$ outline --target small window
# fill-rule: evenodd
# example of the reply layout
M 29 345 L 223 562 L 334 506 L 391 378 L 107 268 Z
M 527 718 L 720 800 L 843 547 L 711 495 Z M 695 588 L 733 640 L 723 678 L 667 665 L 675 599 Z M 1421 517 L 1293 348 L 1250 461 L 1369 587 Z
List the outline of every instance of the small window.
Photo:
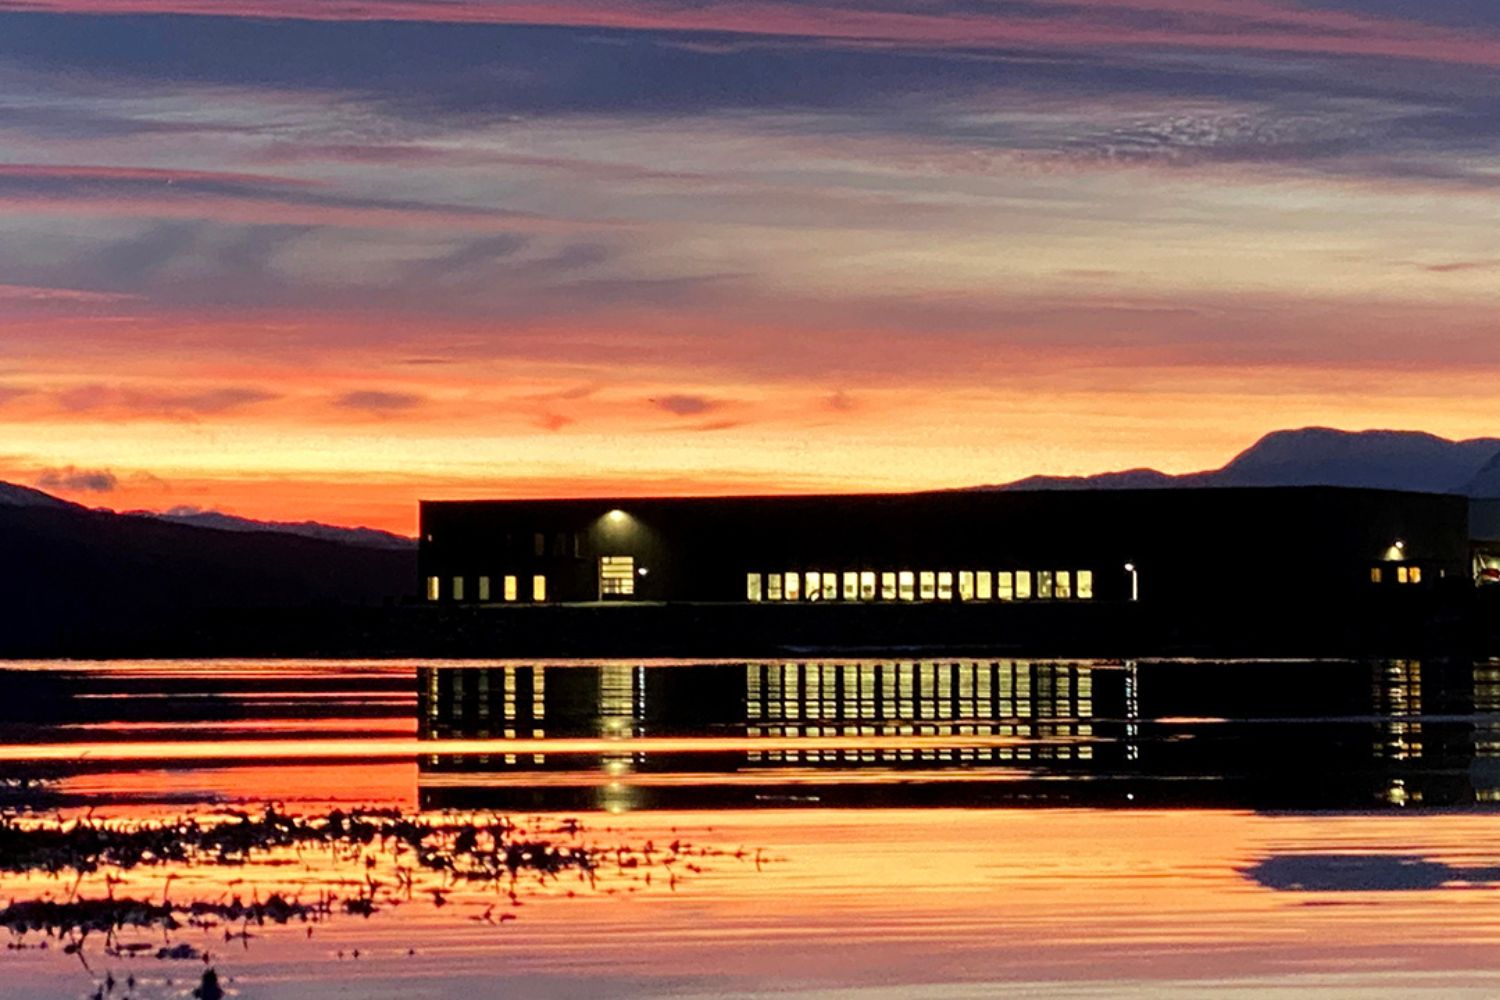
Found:
M 822 593 L 821 584 L 822 580 L 821 573 L 816 571 L 809 571 L 805 573 L 805 583 L 804 592 L 808 601 L 817 601 L 821 599 Z
M 768 600 L 775 601 L 779 601 L 783 599 L 782 586 L 782 575 L 779 573 L 771 573 L 766 577 L 767 595 Z
M 440 599 L 440 590 L 441 592 L 440 579 L 438 576 L 427 576 L 426 587 L 427 599 L 430 601 L 436 601 Z
M 1015 599 L 1020 600 L 1026 600 L 1032 598 L 1032 571 L 1015 571 Z
M 1400 584 L 1408 584 L 1410 581 L 1409 574 L 1409 570 L 1407 566 L 1402 565 L 1397 568 L 1397 582 Z
M 937 573 L 937 599 L 944 601 L 953 601 L 953 589 L 954 577 L 952 571 L 945 571 Z
M 991 600 L 993 596 L 992 585 L 992 577 L 990 571 L 978 571 L 975 576 L 975 595 L 977 600 L 986 601 Z
M 1411 566 L 1408 571 L 1409 575 L 1409 582 L 1412 584 L 1420 584 L 1422 580 L 1422 572 L 1420 566 Z
M 1370 573 L 1370 582 L 1374 584 L 1382 584 L 1384 580 L 1383 567 L 1376 566 L 1371 568 Z
M 825 571 L 822 575 L 822 599 L 825 601 L 836 601 L 838 598 L 838 588 L 839 578 L 837 573 Z
M 1093 589 L 1093 570 L 1078 570 L 1076 575 L 1077 579 L 1077 597 L 1081 600 L 1092 600 L 1094 596 Z
M 975 597 L 975 586 L 974 573 L 970 571 L 960 571 L 958 575 L 958 596 L 961 601 L 972 601 Z
M 916 574 L 911 571 L 900 571 L 898 577 L 899 599 L 903 601 L 912 601 L 916 599 Z
M 515 602 L 518 598 L 518 581 L 516 576 L 512 575 L 506 575 L 503 580 L 503 599 L 508 602 Z
M 859 600 L 864 601 L 873 601 L 876 597 L 876 573 L 872 571 L 860 571 L 859 576 Z
M 535 556 L 540 557 L 545 556 L 546 548 L 546 538 L 544 533 L 538 532 L 533 534 L 533 548 Z
M 784 596 L 787 601 L 797 601 L 801 599 L 800 580 L 800 574 L 793 572 L 787 572 L 784 578 Z
M 451 581 L 451 595 L 453 600 L 460 601 L 464 599 L 464 578 L 461 576 L 454 576 Z
M 936 574 L 931 571 L 922 571 L 919 575 L 919 588 L 921 601 L 930 601 L 936 599 Z
M 534 575 L 532 578 L 532 600 L 535 602 L 545 602 L 547 598 L 546 576 L 542 575 Z
M 477 599 L 482 602 L 488 602 L 491 598 L 491 590 L 490 577 L 486 576 L 479 576 L 477 586 Z
M 1055 595 L 1054 588 L 1054 574 L 1050 571 L 1038 571 L 1036 575 L 1036 595 L 1038 599 L 1047 600 L 1053 599 Z
M 894 572 L 882 572 L 880 576 L 881 584 L 881 600 L 893 601 L 898 598 L 898 593 L 897 574 Z
M 1015 597 L 1014 581 L 1015 575 L 1012 571 L 997 571 L 996 576 L 996 582 L 997 598 L 1002 601 L 1012 601 Z
M 842 575 L 842 596 L 844 601 L 855 601 L 859 599 L 859 573 L 852 571 L 845 571 Z
M 749 602 L 761 602 L 763 598 L 762 587 L 762 576 L 758 573 L 748 573 L 746 580 L 746 597 Z
M 1055 595 L 1058 600 L 1068 600 L 1072 598 L 1072 575 L 1071 571 L 1057 571 L 1055 583 Z

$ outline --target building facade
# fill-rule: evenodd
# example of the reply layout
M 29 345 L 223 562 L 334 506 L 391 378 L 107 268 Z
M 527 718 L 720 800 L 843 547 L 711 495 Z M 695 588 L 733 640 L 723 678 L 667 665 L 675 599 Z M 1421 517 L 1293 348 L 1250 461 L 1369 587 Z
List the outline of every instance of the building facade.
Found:
M 1473 579 L 1467 502 L 1463 497 L 1347 488 L 1291 487 L 1085 491 L 960 491 L 883 495 L 422 502 L 420 516 L 420 593 L 433 604 L 523 605 L 600 602 L 726 602 L 758 604 L 1001 603 L 1169 601 L 1181 604 L 1232 601 L 1299 604 L 1414 594 Z

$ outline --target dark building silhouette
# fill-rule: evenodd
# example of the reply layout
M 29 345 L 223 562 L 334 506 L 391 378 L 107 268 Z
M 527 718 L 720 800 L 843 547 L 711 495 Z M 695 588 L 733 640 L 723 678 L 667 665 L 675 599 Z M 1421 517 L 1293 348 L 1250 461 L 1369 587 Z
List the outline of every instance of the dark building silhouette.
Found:
M 1092 491 L 962 491 L 885 495 L 518 501 L 431 501 L 421 504 L 420 589 L 430 602 L 469 604 L 609 602 L 685 602 L 797 604 L 1129 602 L 1188 607 L 1209 603 L 1301 606 L 1366 600 L 1377 594 L 1409 595 L 1473 578 L 1467 500 L 1457 496 L 1343 488 L 1293 487 Z

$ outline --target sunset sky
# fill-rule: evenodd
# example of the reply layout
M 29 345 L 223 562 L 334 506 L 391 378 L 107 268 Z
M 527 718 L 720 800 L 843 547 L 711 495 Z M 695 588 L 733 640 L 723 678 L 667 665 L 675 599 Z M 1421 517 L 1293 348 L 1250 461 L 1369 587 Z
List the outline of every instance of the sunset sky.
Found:
M 0 0 L 0 478 L 114 509 L 202 506 L 255 517 L 366 524 L 412 533 L 416 498 L 911 489 L 1146 466 L 1177 472 L 1218 466 L 1269 429 L 1308 425 L 1416 428 L 1454 437 L 1495 434 L 1500 345 L 1500 4 L 1488 0 L 323 0 Z

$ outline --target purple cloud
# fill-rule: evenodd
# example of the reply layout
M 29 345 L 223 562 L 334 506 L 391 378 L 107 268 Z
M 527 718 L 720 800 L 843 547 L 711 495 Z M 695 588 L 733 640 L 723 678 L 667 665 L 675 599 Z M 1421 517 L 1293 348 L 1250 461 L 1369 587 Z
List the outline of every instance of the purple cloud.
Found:
M 118 478 L 112 471 L 78 469 L 72 465 L 59 468 L 45 469 L 36 478 L 35 485 L 41 488 L 74 492 L 108 493 L 114 491 L 118 485 Z

